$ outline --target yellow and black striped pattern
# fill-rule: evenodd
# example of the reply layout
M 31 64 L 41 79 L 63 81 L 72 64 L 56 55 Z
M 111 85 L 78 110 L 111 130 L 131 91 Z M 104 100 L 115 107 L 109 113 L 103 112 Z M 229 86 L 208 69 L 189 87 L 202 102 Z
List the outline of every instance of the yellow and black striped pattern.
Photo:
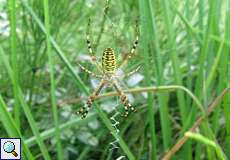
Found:
M 116 69 L 116 59 L 115 54 L 112 48 L 106 48 L 103 53 L 102 60 L 102 66 L 104 73 L 113 74 L 115 73 Z

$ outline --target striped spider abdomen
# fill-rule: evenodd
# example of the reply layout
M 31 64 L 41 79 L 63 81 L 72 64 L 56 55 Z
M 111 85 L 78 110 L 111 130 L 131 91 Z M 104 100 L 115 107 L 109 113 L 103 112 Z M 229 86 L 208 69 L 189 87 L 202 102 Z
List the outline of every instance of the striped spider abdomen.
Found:
M 116 69 L 116 59 L 115 54 L 112 48 L 106 48 L 103 53 L 102 60 L 102 68 L 104 73 L 113 74 L 115 73 Z

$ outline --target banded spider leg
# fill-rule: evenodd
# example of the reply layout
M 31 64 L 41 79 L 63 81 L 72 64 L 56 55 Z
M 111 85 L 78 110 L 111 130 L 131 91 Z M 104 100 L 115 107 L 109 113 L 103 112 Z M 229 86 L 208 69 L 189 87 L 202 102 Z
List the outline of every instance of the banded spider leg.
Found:
M 88 111 L 91 107 L 96 98 L 99 94 L 101 90 L 105 84 L 104 79 L 102 79 L 99 84 L 96 88 L 94 92 L 89 96 L 85 105 L 86 106 L 84 106 L 81 108 L 80 109 L 77 113 L 78 114 L 80 114 L 82 118 L 85 118 L 88 113 Z
M 125 114 L 124 112 L 123 116 L 126 117 L 128 116 L 130 109 L 132 112 L 136 112 L 136 109 L 132 106 L 127 97 L 120 88 L 120 87 L 115 80 L 112 82 L 114 87 L 117 92 L 119 97 L 120 97 L 120 99 L 123 104 L 125 109 Z

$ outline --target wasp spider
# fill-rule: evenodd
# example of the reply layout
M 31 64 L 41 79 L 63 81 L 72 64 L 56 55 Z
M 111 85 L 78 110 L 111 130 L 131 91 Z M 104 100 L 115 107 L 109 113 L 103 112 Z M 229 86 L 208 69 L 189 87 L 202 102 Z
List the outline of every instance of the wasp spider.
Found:
M 117 74 L 116 76 L 117 69 L 121 67 L 126 64 L 129 59 L 131 58 L 135 51 L 138 43 L 138 26 L 136 23 L 136 38 L 130 51 L 128 55 L 124 58 L 123 62 L 119 65 L 117 65 L 116 57 L 113 49 L 108 47 L 103 52 L 103 54 L 101 60 L 101 64 L 99 64 L 92 49 L 92 48 L 89 36 L 89 29 L 87 29 L 86 37 L 87 47 L 88 45 L 88 50 L 91 56 L 91 61 L 96 67 L 99 71 L 100 75 L 96 74 L 82 66 L 82 65 L 78 63 L 80 68 L 87 73 L 95 77 L 101 78 L 101 80 L 99 84 L 96 88 L 94 92 L 89 96 L 86 103 L 76 114 L 80 114 L 82 118 L 85 118 L 88 113 L 88 111 L 91 107 L 96 98 L 99 94 L 102 89 L 105 85 L 112 85 L 115 89 L 119 95 L 120 99 L 124 106 L 125 112 L 123 116 L 126 117 L 128 116 L 130 110 L 134 112 L 135 108 L 131 105 L 127 97 L 123 92 L 119 85 L 118 86 Z M 108 10 L 108 0 L 105 9 L 104 14 L 106 14 Z M 128 75 L 129 75 L 137 71 L 139 68 L 127 74 Z M 89 19 L 88 28 L 90 28 L 90 21 Z

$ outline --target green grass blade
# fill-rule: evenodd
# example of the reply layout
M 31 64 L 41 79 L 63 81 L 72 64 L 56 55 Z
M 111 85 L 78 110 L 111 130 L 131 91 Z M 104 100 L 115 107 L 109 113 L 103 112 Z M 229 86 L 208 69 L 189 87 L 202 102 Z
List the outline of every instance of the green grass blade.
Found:
M 61 143 L 59 126 L 58 111 L 56 101 L 56 94 L 55 96 L 56 86 L 55 87 L 56 82 L 54 76 L 54 71 L 55 73 L 53 58 L 54 57 L 51 51 L 51 45 L 49 40 L 50 38 L 50 29 L 49 6 L 49 2 L 48 0 L 44 0 L 44 5 L 45 21 L 46 33 L 46 37 L 47 51 L 49 64 L 50 76 L 50 80 L 51 86 L 50 90 L 51 98 L 52 109 L 54 121 L 55 129 L 55 136 L 57 144 L 56 143 L 57 147 L 58 159 L 61 160 L 63 159 L 63 151 Z
M 170 54 L 170 59 L 172 60 L 172 64 L 173 66 L 175 83 L 183 86 L 181 72 L 180 74 L 180 69 L 178 64 L 180 64 L 178 60 L 177 53 L 176 41 L 175 37 L 176 37 L 174 33 L 175 33 L 174 29 L 171 24 L 173 23 L 172 14 L 170 11 L 170 1 L 166 0 L 163 0 L 161 3 L 163 9 L 164 15 L 165 16 L 164 21 L 168 37 L 168 43 L 170 48 L 172 48 L 172 52 Z M 187 110 L 185 104 L 184 94 L 179 91 L 177 94 L 180 111 L 182 124 L 184 125 L 187 117 Z
M 224 45 L 223 53 L 221 57 L 220 64 L 218 68 L 218 72 L 220 73 L 219 83 L 220 85 L 220 89 L 230 85 L 230 73 L 228 70 L 230 67 L 229 62 L 230 52 L 230 48 L 228 45 Z M 230 149 L 230 110 L 230 93 L 228 93 L 225 97 L 223 101 L 224 119 L 225 119 L 226 133 L 228 133 L 228 134 L 225 139 L 225 150 L 228 157 L 230 158 L 230 152 L 228 152 Z M 229 31 L 230 25 L 230 10 L 228 9 L 227 8 L 225 15 L 226 16 L 225 21 L 225 38 L 226 40 L 230 40 L 230 29 Z M 228 8 L 230 7 L 230 3 L 228 3 Z
M 223 101 L 225 102 L 223 102 L 224 118 L 226 122 L 225 123 L 226 129 L 226 133 L 230 133 L 230 106 L 229 108 L 230 102 L 230 93 L 228 93 L 225 97 Z M 230 134 L 228 134 L 225 139 L 225 145 L 224 143 L 225 148 L 224 149 L 228 157 L 230 157 L 230 152 L 228 152 L 230 149 Z
M 151 23 L 149 24 L 150 26 L 150 35 L 153 35 L 150 37 L 152 42 L 155 46 L 155 51 L 151 51 L 153 52 L 153 55 L 156 51 L 156 58 L 154 59 L 156 66 L 153 68 L 158 71 L 155 71 L 157 80 L 157 84 L 158 86 L 163 85 L 164 81 L 163 73 L 164 73 L 162 61 L 162 57 L 160 47 L 159 41 L 158 30 L 156 26 L 156 21 L 154 13 L 155 13 L 152 1 L 150 0 L 149 1 L 149 8 L 150 14 L 149 19 Z M 168 102 L 168 95 L 165 93 L 159 93 L 158 95 L 160 112 L 161 124 L 163 136 L 163 140 L 164 148 L 166 151 L 170 147 L 172 134 L 172 130 L 169 117 L 169 112 L 167 104 Z
M 16 79 L 15 83 L 19 83 L 18 73 L 17 58 L 17 43 L 16 26 L 16 5 L 15 0 L 9 0 L 8 3 L 8 10 L 10 26 L 10 44 L 11 60 L 12 68 L 13 70 L 14 76 Z M 21 123 L 20 116 L 20 108 L 19 101 L 16 95 L 17 95 L 16 86 L 13 86 L 14 94 L 15 103 L 14 104 L 14 117 L 16 121 L 17 126 L 20 128 L 20 121 Z
M 199 97 L 201 97 L 202 93 L 203 84 L 205 80 L 204 78 L 204 74 L 205 70 L 204 71 L 205 66 L 205 62 L 208 54 L 209 43 L 210 41 L 209 36 L 211 32 L 211 26 L 213 22 L 212 21 L 212 17 L 214 6 L 214 2 L 213 0 L 209 2 L 210 4 L 210 6 L 208 18 L 208 22 L 204 37 L 203 43 L 201 47 L 201 52 L 199 56 L 199 68 L 198 75 L 195 86 L 195 94 Z
M 174 83 L 178 84 L 183 86 L 182 77 L 180 69 L 180 64 L 178 58 L 176 43 L 176 40 L 175 29 L 172 24 L 173 24 L 173 18 L 172 14 L 173 12 L 169 9 L 171 9 L 171 5 L 170 1 L 166 0 L 162 0 L 164 1 L 161 1 L 161 4 L 163 11 L 164 18 L 163 19 L 167 34 L 168 38 L 168 46 L 173 49 L 172 50 L 170 54 L 169 52 L 169 56 L 172 62 L 173 69 L 174 75 Z M 185 98 L 183 93 L 179 91 L 178 90 L 177 95 L 178 102 L 180 113 L 182 126 L 184 127 L 186 123 L 186 122 L 188 111 L 186 107 Z M 191 154 L 189 151 L 191 147 L 189 144 L 188 144 L 185 149 L 186 154 L 183 154 L 184 158 L 185 156 L 187 160 L 192 159 Z M 171 143 L 166 146 L 169 147 L 169 146 Z
M 23 155 L 22 158 L 29 159 L 33 160 L 34 158 L 31 152 L 28 147 L 24 142 L 25 142 L 19 130 L 16 125 L 16 123 L 13 119 L 11 115 L 7 110 L 7 107 L 1 95 L 0 96 L 0 121 L 1 121 L 9 136 L 9 138 L 21 138 L 22 146 L 23 150 L 22 148 Z
M 206 62 L 207 56 L 212 56 L 211 53 L 210 51 L 209 53 L 210 41 L 209 36 L 212 32 L 213 25 L 214 25 L 213 18 L 215 11 L 215 0 L 211 0 L 210 2 L 209 0 L 209 5 L 208 20 L 206 29 L 203 41 L 201 48 L 201 52 L 199 56 L 199 65 L 198 76 L 196 80 L 195 87 L 195 93 L 199 98 L 200 96 L 200 100 L 204 100 L 204 104 L 207 105 L 207 99 L 206 101 L 207 91 L 206 85 L 206 79 L 203 77 L 205 76 L 204 74 L 208 71 L 206 70 L 205 69 L 205 63 L 209 63 L 210 62 Z M 208 123 L 208 121 L 203 128 L 204 128 L 205 135 L 209 138 L 213 139 L 212 132 L 209 128 Z M 207 151 L 209 160 L 210 158 L 211 160 L 214 156 L 210 147 L 209 146 Z M 195 117 L 196 111 L 194 110 L 191 111 L 192 116 L 192 120 L 194 120 L 196 116 Z
M 212 66 L 209 74 L 207 80 L 207 88 L 211 87 L 211 83 L 215 80 L 215 78 L 217 75 L 218 65 L 220 62 L 223 52 L 224 43 L 223 40 L 220 44 L 216 57 L 214 60 L 214 62 Z
M 199 0 L 199 5 L 198 3 L 199 6 L 198 11 L 199 9 L 198 14 L 199 14 L 198 17 L 199 23 L 198 21 L 199 27 L 199 28 L 202 32 L 203 31 L 204 23 L 204 11 L 205 13 L 204 8 L 205 8 L 204 5 L 205 7 L 204 3 L 205 5 L 204 0 Z
M 149 34 L 149 25 L 147 20 L 149 17 L 149 5 L 147 1 L 139 0 L 139 8 L 141 23 L 141 43 L 142 49 L 144 52 L 144 61 L 146 62 L 144 66 L 144 71 L 146 82 L 147 85 L 151 85 L 151 73 L 149 67 L 151 65 L 150 63 L 149 54 L 149 50 L 150 36 L 148 36 Z M 151 159 L 156 160 L 157 158 L 157 146 L 155 128 L 154 106 L 153 98 L 153 94 L 149 93 L 148 96 L 147 102 L 148 106 L 148 119 L 150 128 L 151 138 L 152 151 L 151 152 Z
M 207 59 L 207 65 L 211 67 L 207 67 L 212 69 L 209 70 L 209 73 L 206 82 L 206 88 L 207 92 L 206 96 L 209 97 L 211 96 L 212 86 L 210 86 L 211 80 L 211 77 L 216 77 L 218 72 L 213 72 L 214 67 L 216 67 L 220 60 L 221 54 L 223 54 L 222 50 L 223 48 L 224 43 L 223 41 L 219 43 L 214 41 L 213 43 L 211 40 L 210 44 L 209 55 Z M 213 5 L 214 5 L 212 16 L 213 21 L 211 27 L 211 32 L 213 35 L 221 37 L 220 33 L 220 29 L 221 29 L 219 24 L 221 23 L 220 15 L 222 8 L 221 10 L 222 1 L 216 0 L 215 0 Z M 215 132 L 216 133 L 219 129 L 219 120 L 221 113 L 220 107 L 218 107 L 214 113 L 213 117 L 212 118 L 212 124 L 213 132 Z M 221 94 L 221 90 L 225 88 L 220 88 L 220 85 L 222 86 L 222 84 L 220 84 L 218 86 L 217 92 Z M 214 78 L 212 82 L 216 81 L 215 80 Z M 207 102 L 207 98 L 205 98 L 206 100 Z M 208 79 L 209 77 L 210 79 Z M 225 38 L 225 35 L 224 36 Z

